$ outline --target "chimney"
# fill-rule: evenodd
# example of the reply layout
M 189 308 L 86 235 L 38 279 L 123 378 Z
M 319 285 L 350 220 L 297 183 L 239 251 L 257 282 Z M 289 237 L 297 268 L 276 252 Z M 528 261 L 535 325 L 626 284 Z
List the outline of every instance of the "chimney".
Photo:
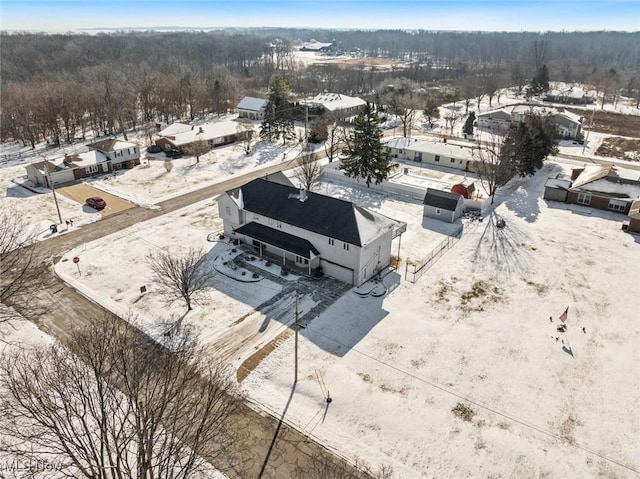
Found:
M 302 202 L 306 201 L 307 197 L 306 191 L 302 186 L 300 189 L 299 198 L 300 202 Z

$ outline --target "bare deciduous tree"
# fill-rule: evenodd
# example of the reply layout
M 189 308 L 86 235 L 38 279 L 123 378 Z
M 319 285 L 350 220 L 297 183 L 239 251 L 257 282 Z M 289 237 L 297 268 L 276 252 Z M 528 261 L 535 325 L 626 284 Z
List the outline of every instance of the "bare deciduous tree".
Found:
M 58 465 L 63 476 L 108 479 L 132 479 L 209 477 L 213 467 L 204 459 L 217 462 L 227 458 L 226 447 L 234 438 L 232 417 L 238 412 L 241 404 L 231 377 L 225 367 L 205 356 L 195 345 L 194 337 L 185 329 L 169 338 L 165 347 L 146 339 L 134 327 L 114 316 L 91 320 L 86 327 L 73 331 L 69 344 L 71 351 L 57 343 L 18 350 L 4 355 L 0 368 L 3 385 L 0 406 L 1 425 L 0 449 L 33 462 L 45 460 Z
M 491 198 L 491 204 L 493 204 L 495 195 L 498 189 L 509 181 L 517 173 L 517 166 L 501 153 L 504 142 L 504 136 L 505 130 L 490 134 L 488 138 L 483 140 L 473 154 L 475 160 L 474 167 L 480 179 L 484 190 Z
M 451 135 L 453 135 L 453 131 L 455 127 L 461 120 L 464 116 L 458 111 L 453 109 L 445 108 L 441 118 L 445 121 L 445 128 L 449 129 Z
M 345 137 L 345 128 L 339 125 L 337 121 L 335 121 L 327 126 L 327 138 L 325 142 L 325 152 L 330 163 L 339 155 L 341 147 L 341 143 Z
M 239 138 L 242 142 L 243 149 L 246 155 L 250 154 L 254 138 L 255 129 L 252 121 L 247 118 L 243 118 L 238 120 L 237 130 Z
M 316 184 L 320 181 L 322 174 L 322 170 L 317 161 L 318 159 L 316 153 L 310 153 L 300 156 L 296 163 L 297 168 L 294 176 L 300 183 L 303 188 L 309 191 L 311 191 Z
M 40 247 L 32 231 L 16 208 L 6 207 L 0 207 L 0 302 L 8 306 L 14 306 L 19 305 L 24 316 L 33 317 L 43 313 L 33 300 L 33 294 L 41 288 L 43 275 L 46 268 L 42 258 L 39 254 Z M 12 308 L 0 308 L 0 324 L 13 319 L 14 315 Z
M 200 156 L 204 155 L 210 151 L 211 151 L 211 146 L 209 142 L 204 140 L 200 139 L 188 145 L 185 149 L 185 154 L 196 157 L 196 163 L 199 163 L 200 159 Z
M 164 252 L 148 255 L 147 261 L 161 290 L 170 302 L 180 299 L 185 300 L 188 310 L 192 310 L 192 304 L 195 294 L 206 286 L 214 275 L 214 270 L 203 259 L 203 250 L 195 248 L 191 248 L 180 254 Z
M 356 458 L 352 467 L 347 466 L 345 463 L 339 462 L 332 456 L 325 454 L 325 455 L 313 457 L 310 463 L 307 467 L 299 467 L 296 473 L 296 477 L 300 479 L 394 479 L 394 475 L 393 468 L 388 465 L 382 465 L 376 469 L 366 462 L 359 458 Z

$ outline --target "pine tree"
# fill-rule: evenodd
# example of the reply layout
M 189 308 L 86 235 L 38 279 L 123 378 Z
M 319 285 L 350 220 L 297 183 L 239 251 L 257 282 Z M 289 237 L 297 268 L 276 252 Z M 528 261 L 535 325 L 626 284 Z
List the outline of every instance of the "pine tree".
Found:
M 295 136 L 292 107 L 288 100 L 289 96 L 289 88 L 281 75 L 275 75 L 271 77 L 269 84 L 269 96 L 265 111 L 265 117 L 261 127 L 260 136 L 269 141 L 277 141 L 281 136 L 284 144 L 288 140 L 292 140 Z
M 515 165 L 517 173 L 521 176 L 527 176 L 532 175 L 543 166 L 544 159 L 549 155 L 557 152 L 557 148 L 559 136 L 555 125 L 549 116 L 530 114 L 514 128 L 510 129 L 505 138 L 501 153 L 504 160 Z
M 476 117 L 474 112 L 473 111 L 468 115 L 467 119 L 463 128 L 463 132 L 467 135 L 473 135 L 474 131 L 474 124 L 476 120 Z
M 385 150 L 381 141 L 382 133 L 378 126 L 380 121 L 375 110 L 369 102 L 355 119 L 353 130 L 346 140 L 347 147 L 343 151 L 345 158 L 341 160 L 341 168 L 348 177 L 364 179 L 368 188 L 372 181 L 378 184 L 387 179 L 391 170 L 396 165 L 391 160 L 389 155 Z

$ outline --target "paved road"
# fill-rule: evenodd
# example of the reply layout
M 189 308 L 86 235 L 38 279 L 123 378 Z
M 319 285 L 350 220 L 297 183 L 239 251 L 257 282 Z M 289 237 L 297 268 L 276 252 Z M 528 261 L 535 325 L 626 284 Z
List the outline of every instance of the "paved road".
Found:
M 233 459 L 229 464 L 215 464 L 231 478 L 295 478 L 299 467 L 308 467 L 315 458 L 325 458 L 330 461 L 341 462 L 329 451 L 279 420 L 245 406 L 237 422 L 236 432 L 242 436 L 230 449 L 230 454 Z M 92 224 L 85 225 L 64 235 L 55 236 L 43 243 L 47 256 L 54 262 L 72 247 L 101 237 L 146 220 L 212 197 L 243 184 L 250 180 L 292 166 L 284 163 L 251 172 L 161 203 L 158 209 L 131 208 Z M 85 325 L 91 320 L 102 316 L 105 312 L 103 308 L 92 302 L 58 279 L 51 268 L 51 275 L 45 286 L 33 300 L 47 307 L 47 313 L 36 322 L 46 332 L 57 338 L 62 344 L 68 344 L 70 329 Z M 132 327 L 131 334 L 139 336 L 142 343 L 150 340 L 147 336 Z

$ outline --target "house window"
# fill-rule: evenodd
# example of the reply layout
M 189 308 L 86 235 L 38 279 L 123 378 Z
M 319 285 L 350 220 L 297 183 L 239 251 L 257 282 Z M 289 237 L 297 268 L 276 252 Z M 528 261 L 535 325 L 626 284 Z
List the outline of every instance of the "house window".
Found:
M 230 206 L 228 204 L 225 208 L 225 212 L 227 217 L 231 216 Z
M 334 243 L 334 239 L 330 238 L 328 240 L 329 245 L 332 245 L 333 247 Z
M 591 196 L 590 194 L 583 193 L 579 193 L 577 199 L 577 203 L 586 205 L 590 204 Z
M 453 158 L 451 158 L 450 162 L 453 163 L 455 163 L 455 159 Z
M 301 264 L 308 265 L 309 261 L 308 259 L 301 257 L 296 255 L 296 263 Z
M 282 228 L 282 223 L 279 221 L 277 221 L 276 225 L 278 228 Z
M 437 215 L 441 215 L 441 210 L 440 208 L 436 208 L 435 210 L 435 214 Z
M 435 161 L 438 162 L 440 161 L 440 155 L 435 155 Z
M 347 251 L 349 250 L 349 245 L 348 243 L 344 243 L 343 245 L 343 249 Z
M 86 169 L 87 173 L 97 173 L 98 171 L 98 166 L 96 165 L 88 165 Z
M 626 208 L 627 204 L 625 201 L 611 199 L 609 203 L 608 208 L 614 211 L 619 211 L 624 212 Z
M 417 154 L 416 152 L 414 159 L 418 162 L 422 162 L 422 152 L 418 152 Z
M 127 149 L 128 155 L 132 154 L 131 153 L 130 148 Z

